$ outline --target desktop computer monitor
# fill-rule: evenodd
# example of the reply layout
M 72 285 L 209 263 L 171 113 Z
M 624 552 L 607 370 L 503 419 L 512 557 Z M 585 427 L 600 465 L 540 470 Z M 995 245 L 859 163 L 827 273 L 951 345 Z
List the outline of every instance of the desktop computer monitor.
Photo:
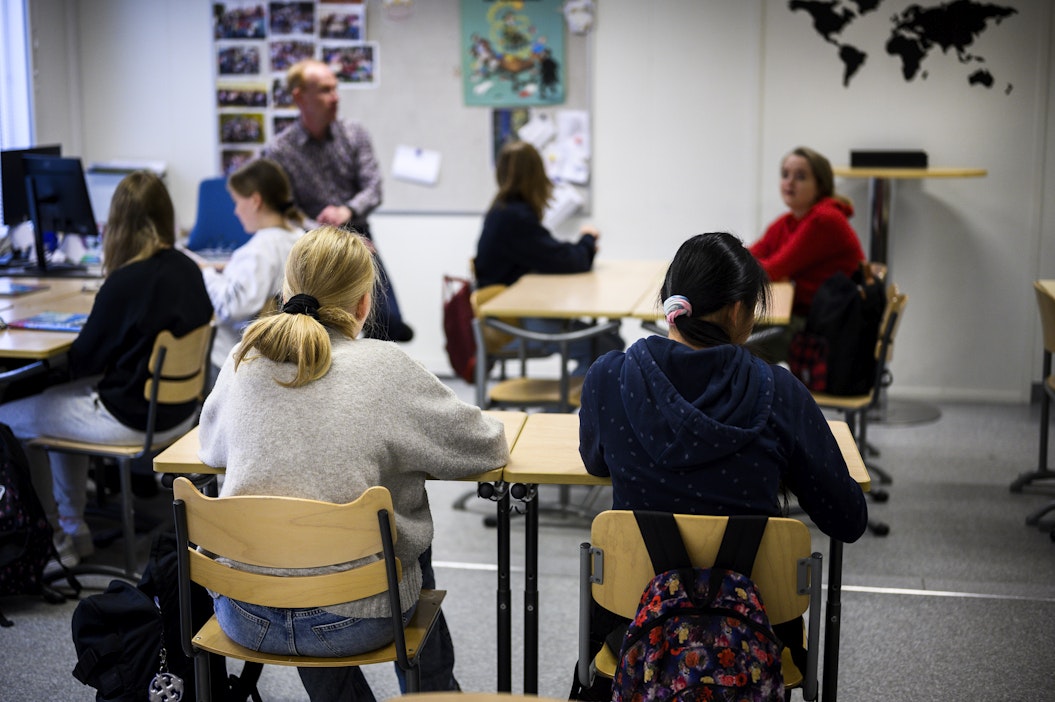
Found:
M 92 208 L 80 159 L 33 155 L 24 155 L 23 160 L 27 200 L 34 227 L 34 236 L 37 264 L 33 272 L 43 275 L 85 270 L 84 266 L 67 263 L 58 263 L 48 260 L 49 242 L 54 247 L 58 245 L 62 236 L 77 235 L 91 237 L 98 237 L 98 228 Z M 53 235 L 56 241 L 48 242 Z
M 61 156 L 61 145 L 45 145 L 21 149 L 11 149 L 0 152 L 0 189 L 2 189 L 2 207 L 3 223 L 10 228 L 27 221 L 30 217 L 25 188 L 25 174 L 23 166 L 23 155 L 34 155 Z

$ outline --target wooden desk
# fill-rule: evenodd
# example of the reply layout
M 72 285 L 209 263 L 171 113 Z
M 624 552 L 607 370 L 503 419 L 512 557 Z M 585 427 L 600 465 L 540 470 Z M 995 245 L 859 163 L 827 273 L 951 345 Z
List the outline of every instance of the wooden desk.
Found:
M 565 485 L 610 485 L 610 479 L 593 476 L 586 472 L 579 453 L 579 420 L 577 415 L 551 414 L 531 414 L 528 418 L 511 453 L 511 458 L 503 473 L 504 481 L 515 486 L 546 484 Z M 533 490 L 529 490 L 525 502 L 525 557 L 524 692 L 537 693 L 538 627 L 538 512 Z M 826 612 L 824 681 L 826 689 L 830 685 L 832 699 L 838 666 L 838 648 L 841 603 L 842 543 L 831 538 L 829 554 L 828 598 Z M 871 487 L 870 478 L 851 431 L 844 421 L 828 421 L 851 475 L 866 492 Z M 499 670 L 508 668 L 509 663 L 501 658 L 500 648 Z M 501 678 L 498 690 L 503 691 Z
M 631 316 L 633 310 L 649 289 L 655 294 L 655 282 L 665 273 L 667 261 L 625 261 L 596 261 L 591 272 L 572 274 L 526 274 L 516 282 L 481 306 L 481 314 L 486 317 L 521 317 L 570 318 L 587 317 L 616 319 Z
M 97 288 L 93 279 L 35 278 L 12 278 L 12 282 L 47 285 L 48 289 L 4 299 L 5 306 L 1 311 L 5 321 L 12 321 L 46 311 L 77 313 L 90 313 Z M 78 334 L 73 333 L 29 330 L 8 328 L 0 331 L 0 357 L 37 360 L 52 358 L 67 352 Z
M 199 427 L 197 425 L 153 459 L 153 470 L 157 473 L 188 474 L 211 474 L 222 475 L 225 471 L 224 467 L 214 467 L 204 464 L 199 457 L 200 441 Z M 525 412 L 484 411 L 485 414 L 502 422 L 510 451 L 514 447 L 527 416 Z M 504 468 L 498 468 L 481 474 L 467 477 L 461 480 L 479 482 L 489 482 L 501 480 Z

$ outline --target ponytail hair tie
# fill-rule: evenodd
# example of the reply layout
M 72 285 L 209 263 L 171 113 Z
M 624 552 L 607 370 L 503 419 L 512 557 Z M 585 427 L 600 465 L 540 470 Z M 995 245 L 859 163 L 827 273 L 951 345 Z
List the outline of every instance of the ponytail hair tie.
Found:
M 280 204 L 282 214 L 283 213 L 293 208 L 296 204 L 294 200 L 290 199 Z
M 685 296 L 679 295 L 672 295 L 663 301 L 663 308 L 668 324 L 673 325 L 676 318 L 683 315 L 692 316 L 692 307 L 690 302 Z
M 318 320 L 318 311 L 320 307 L 319 301 L 313 296 L 306 294 L 296 294 L 287 301 L 282 307 L 282 312 L 288 314 L 304 314 Z

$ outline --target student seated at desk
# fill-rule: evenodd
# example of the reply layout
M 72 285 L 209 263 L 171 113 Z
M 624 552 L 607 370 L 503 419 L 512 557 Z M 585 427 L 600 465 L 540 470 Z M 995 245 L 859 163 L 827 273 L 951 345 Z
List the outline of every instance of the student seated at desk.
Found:
M 0 405 L 0 421 L 9 425 L 18 439 L 25 441 L 43 435 L 81 441 L 134 444 L 143 441 L 149 403 L 142 392 L 148 376 L 147 366 L 157 334 L 167 329 L 179 337 L 209 322 L 214 312 L 197 265 L 175 248 L 175 209 L 162 181 L 155 175 L 140 170 L 122 178 L 113 195 L 103 246 L 105 279 L 98 291 L 90 315 L 67 355 L 72 382 L 50 387 L 42 393 Z M 84 520 L 87 487 L 88 457 L 55 453 L 50 461 L 45 450 L 27 447 L 34 485 L 56 534 L 55 541 L 61 561 L 70 566 L 94 552 L 90 530 Z M 159 405 L 156 426 L 158 439 L 179 436 L 195 424 L 196 402 L 185 405 Z
M 576 243 L 558 241 L 542 224 L 543 213 L 552 195 L 553 185 L 546 174 L 542 158 L 534 147 L 526 142 L 515 141 L 507 144 L 501 149 L 496 167 L 498 191 L 485 218 L 474 264 L 477 288 L 493 285 L 512 285 L 525 273 L 580 273 L 591 270 L 600 234 L 595 227 L 583 225 Z M 593 359 L 609 350 L 624 348 L 625 343 L 617 334 L 571 344 L 570 357 L 579 362 L 572 374 L 583 375 Z M 520 321 L 525 329 L 542 332 L 568 331 L 570 327 L 560 320 L 523 317 Z M 544 350 L 554 354 L 559 350 L 555 344 Z M 540 344 L 531 347 L 543 351 Z
M 580 453 L 589 474 L 612 477 L 613 509 L 646 510 L 691 514 L 783 516 L 787 510 L 787 490 L 795 494 L 803 510 L 825 534 L 845 542 L 857 541 L 867 526 L 867 508 L 862 490 L 850 475 L 827 421 L 804 386 L 785 369 L 756 358 L 742 346 L 752 330 L 756 307 L 766 300 L 766 273 L 737 238 L 724 232 L 693 236 L 678 249 L 659 292 L 669 326 L 669 337 L 651 336 L 635 342 L 625 353 L 611 352 L 594 363 L 584 381 L 580 413 Z
M 328 225 L 304 234 L 293 247 L 286 266 L 282 309 L 252 322 L 224 365 L 202 411 L 199 456 L 208 465 L 227 467 L 220 495 L 280 495 L 343 503 L 355 500 L 369 487 L 382 484 L 392 493 L 398 537 L 396 552 L 404 568 L 399 597 L 406 607 L 416 603 L 421 587 L 435 587 L 431 573 L 432 520 L 425 488 L 426 474 L 453 480 L 502 466 L 509 460 L 503 424 L 458 399 L 453 392 L 393 343 L 358 337 L 368 319 L 377 282 L 376 264 L 363 237 Z M 308 611 L 267 608 L 219 597 L 213 602 L 221 628 L 235 641 L 254 650 L 315 656 L 353 655 L 391 642 L 394 637 L 384 594 L 370 599 Z M 299 674 L 312 700 L 374 699 L 359 668 L 300 668 Z M 421 691 L 459 689 L 453 675 L 453 643 L 441 619 L 421 656 Z
M 289 180 L 281 166 L 269 159 L 263 158 L 248 162 L 228 177 L 228 188 L 235 203 L 235 213 L 247 233 L 252 235 L 249 241 L 234 251 L 229 262 L 219 270 L 208 265 L 202 268 L 205 284 L 215 309 L 217 324 L 211 357 L 213 381 L 231 350 L 239 340 L 244 327 L 263 310 L 281 290 L 285 263 L 293 244 L 303 233 L 304 215 L 294 204 Z
M 805 327 L 805 319 L 818 288 L 829 278 L 839 272 L 851 277 L 865 259 L 858 237 L 848 221 L 854 212 L 851 201 L 835 193 L 833 171 L 827 158 L 812 149 L 800 146 L 784 157 L 781 165 L 780 189 L 781 197 L 790 210 L 770 224 L 761 238 L 750 247 L 750 251 L 760 262 L 772 281 L 789 280 L 795 284 L 791 326 L 763 347 L 765 355 L 774 362 L 786 359 L 791 336 Z

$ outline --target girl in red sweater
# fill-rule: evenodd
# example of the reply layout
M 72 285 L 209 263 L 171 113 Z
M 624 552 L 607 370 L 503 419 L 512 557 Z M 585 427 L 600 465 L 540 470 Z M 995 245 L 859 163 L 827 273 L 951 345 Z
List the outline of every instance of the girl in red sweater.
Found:
M 772 281 L 791 280 L 795 285 L 793 311 L 795 315 L 805 317 L 816 291 L 825 280 L 840 271 L 850 276 L 865 258 L 857 236 L 847 219 L 854 214 L 850 201 L 834 194 L 834 177 L 830 163 L 824 156 L 809 148 L 798 147 L 785 157 L 781 167 L 781 196 L 790 211 L 771 223 L 762 238 L 750 247 L 750 252 L 760 261 Z

